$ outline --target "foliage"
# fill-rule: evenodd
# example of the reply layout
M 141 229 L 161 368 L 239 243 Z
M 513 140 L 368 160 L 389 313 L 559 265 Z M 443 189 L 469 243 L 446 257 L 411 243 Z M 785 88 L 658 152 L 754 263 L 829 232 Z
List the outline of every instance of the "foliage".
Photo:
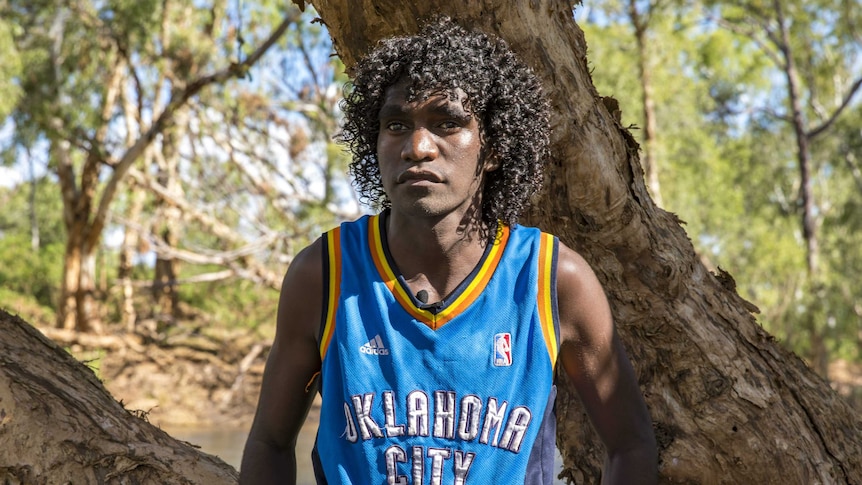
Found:
M 4 19 L 0 19 L 0 120 L 5 119 L 10 113 L 21 94 L 21 89 L 14 80 L 20 76 L 22 69 L 22 63 L 16 47 L 13 41 L 13 36 L 18 28 L 14 23 L 8 22 Z
M 814 341 L 821 340 L 834 357 L 860 359 L 861 288 L 858 283 L 860 236 L 859 209 L 862 186 L 860 167 L 859 100 L 854 101 L 829 129 L 818 134 L 811 144 L 819 226 L 822 277 L 815 283 L 806 278 L 805 247 L 800 227 L 798 151 L 792 127 L 788 120 L 788 96 L 777 49 L 770 47 L 780 34 L 774 8 L 756 0 L 742 3 L 708 2 L 706 8 L 695 2 L 674 2 L 671 15 L 652 15 L 649 34 L 662 55 L 651 73 L 655 84 L 661 164 L 663 206 L 685 221 L 688 234 L 707 265 L 732 272 L 740 293 L 761 308 L 760 322 L 798 353 L 815 359 Z M 858 24 L 858 12 L 847 12 L 847 2 L 825 0 L 809 5 L 798 2 L 782 2 L 791 27 L 790 47 L 805 90 L 805 115 L 812 129 L 836 110 L 854 79 L 858 79 L 862 41 L 849 25 Z M 579 15 L 588 41 L 595 85 L 601 94 L 615 96 L 621 104 L 623 125 L 631 126 L 634 136 L 641 140 L 643 119 L 632 25 L 623 1 L 603 0 L 590 3 Z M 648 2 L 654 9 L 669 2 Z
M 0 238 L 0 257 L 5 261 L 0 270 L 0 285 L 9 290 L 33 297 L 40 304 L 47 307 L 53 307 L 56 303 L 58 284 L 61 275 L 63 248 L 62 244 L 54 243 L 42 247 L 37 251 L 33 251 L 30 247 L 30 238 L 21 234 L 15 234 Z
M 36 182 L 35 210 L 36 220 L 39 230 L 39 246 L 35 251 L 31 246 L 31 228 L 29 202 L 29 190 L 4 189 L 0 187 L 0 204 L 4 209 L 0 214 L 0 263 L 0 287 L 5 288 L 10 299 L 13 292 L 33 298 L 35 304 L 48 308 L 55 307 L 61 274 L 65 235 L 60 218 L 62 214 L 59 201 L 56 197 L 56 184 L 49 179 L 43 178 Z
M 275 320 L 278 300 L 278 292 L 270 289 L 263 289 L 248 280 L 237 280 L 188 285 L 183 285 L 180 289 L 181 299 L 197 312 L 204 316 L 202 320 L 216 322 L 227 327 L 238 327 L 260 332 L 271 337 L 272 324 Z
M 0 65 L 26 95 L 14 105 L 12 144 L 3 157 L 9 160 L 31 151 L 57 175 L 54 198 L 63 202 L 67 269 L 76 266 L 67 259 L 78 253 L 89 259 L 100 246 L 94 274 L 80 277 L 79 295 L 99 295 L 107 289 L 83 286 L 94 279 L 123 281 L 124 288 L 143 285 L 127 278 L 129 259 L 158 262 L 153 280 L 195 278 L 217 265 L 272 289 L 280 284 L 284 263 L 323 230 L 356 212 L 341 209 L 352 198 L 343 173 L 344 160 L 328 147 L 337 123 L 338 80 L 326 30 L 312 23 L 313 15 L 275 1 L 243 2 L 174 2 L 115 0 L 66 4 L 12 1 L 0 4 L 3 16 L 15 26 L 10 59 L 22 59 L 20 73 Z M 280 24 L 289 27 L 255 68 L 236 71 L 232 67 L 254 57 Z M 121 306 L 126 291 L 110 292 L 111 304 Z M 248 287 L 234 279 L 225 284 L 235 284 L 247 292 Z M 85 260 L 81 266 L 87 273 L 94 266 Z M 0 27 L 0 48 L 5 49 L 3 31 Z M 202 82 L 212 83 L 205 89 L 195 88 Z M 111 310 L 107 314 L 118 318 L 122 312 Z M 141 314 L 150 315 L 144 303 Z
M 26 316 L 28 322 L 34 325 L 48 327 L 54 323 L 56 316 L 53 309 L 53 305 L 49 306 L 43 305 L 33 296 L 0 286 L 0 308 L 9 313 L 17 315 Z

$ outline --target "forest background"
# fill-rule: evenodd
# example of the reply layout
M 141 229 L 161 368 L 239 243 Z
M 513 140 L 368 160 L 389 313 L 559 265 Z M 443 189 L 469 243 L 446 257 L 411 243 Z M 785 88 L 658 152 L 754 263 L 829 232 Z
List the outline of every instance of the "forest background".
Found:
M 244 374 L 258 372 L 273 332 L 280 279 L 294 254 L 325 230 L 366 210 L 351 190 L 345 153 L 333 141 L 339 121 L 338 103 L 347 80 L 324 26 L 290 3 L 261 0 L 202 1 L 122 0 L 68 2 L 0 0 L 0 293 L 0 308 L 17 313 L 62 343 L 104 377 L 109 388 L 118 375 L 101 367 L 120 345 L 194 349 L 197 362 L 240 369 L 233 377 L 222 379 L 221 403 L 231 403 Z M 586 34 L 593 80 L 600 94 L 617 100 L 621 119 L 641 145 L 644 174 L 657 205 L 678 216 L 706 266 L 736 283 L 738 293 L 758 308 L 760 324 L 858 405 L 862 356 L 862 186 L 862 10 L 857 0 L 760 1 L 602 0 L 577 5 L 572 13 Z M 145 368 L 142 362 L 173 363 L 149 351 L 135 361 L 122 352 L 123 367 Z M 253 392 L 240 401 L 253 408 Z

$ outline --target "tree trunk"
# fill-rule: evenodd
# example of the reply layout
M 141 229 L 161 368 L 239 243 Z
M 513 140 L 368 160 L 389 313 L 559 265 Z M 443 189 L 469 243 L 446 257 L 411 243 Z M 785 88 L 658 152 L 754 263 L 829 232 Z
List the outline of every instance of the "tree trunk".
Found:
M 154 271 L 154 278 L 152 291 L 154 315 L 161 326 L 173 326 L 176 317 L 178 300 L 177 281 L 179 270 L 179 259 L 158 251 Z M 178 177 L 179 149 L 180 137 L 176 134 L 179 124 L 164 133 L 162 153 L 154 158 L 158 162 L 156 182 L 168 193 L 178 198 L 183 196 Z M 180 239 L 181 213 L 179 209 L 162 199 L 157 199 L 158 208 L 153 232 L 167 248 L 178 249 Z
M 90 247 L 85 244 L 81 251 L 81 270 L 79 276 L 79 283 L 76 295 L 77 323 L 76 329 L 83 332 L 103 333 L 103 327 L 101 306 L 96 298 L 96 247 Z
M 780 37 L 776 44 L 780 51 L 783 62 L 780 67 L 783 71 L 787 83 L 788 101 L 788 107 L 791 113 L 791 121 L 797 146 L 797 153 L 800 175 L 799 199 L 802 208 L 801 223 L 803 236 L 806 248 L 806 267 L 812 281 L 816 284 L 819 271 L 818 264 L 818 244 L 816 210 L 813 191 L 813 182 L 812 163 L 809 144 L 809 137 L 806 131 L 806 122 L 804 118 L 799 77 L 792 50 L 789 29 L 789 21 L 784 16 L 780 1 L 775 1 L 774 4 Z
M 825 343 L 823 316 L 821 311 L 823 286 L 819 268 L 819 243 L 817 209 L 814 197 L 814 170 L 809 141 L 809 136 L 806 131 L 807 124 L 803 112 L 800 80 L 790 39 L 789 22 L 784 16 L 781 2 L 774 1 L 775 12 L 780 34 L 775 41 L 783 61 L 781 65 L 787 85 L 787 102 L 791 115 L 790 119 L 796 142 L 796 152 L 800 179 L 799 196 L 799 205 L 801 209 L 801 228 L 805 245 L 807 290 L 814 298 L 804 317 L 803 327 L 808 336 L 810 346 L 806 356 L 820 375 L 826 376 L 828 372 L 828 359 L 829 353 Z
M 71 243 L 71 238 L 67 238 L 66 245 L 64 254 L 63 277 L 57 310 L 57 328 L 74 329 L 77 314 L 76 297 L 78 290 L 81 260 L 80 261 L 79 249 L 77 245 Z
M 121 286 L 120 307 L 121 322 L 126 331 L 132 333 L 136 332 L 137 314 L 134 303 L 133 273 L 135 256 L 138 252 L 141 241 L 139 227 L 127 223 L 119 256 L 118 277 Z M 126 216 L 128 221 L 139 221 L 143 211 L 146 195 L 143 188 L 132 185 L 130 197 L 130 205 Z
M 31 248 L 34 252 L 38 251 L 40 244 L 40 235 L 36 207 L 36 201 L 38 182 L 35 171 L 35 163 L 33 159 L 30 147 L 26 145 L 26 154 L 30 178 L 30 193 L 28 206 L 30 219 Z
M 86 237 L 82 224 L 67 225 L 67 232 L 66 249 L 64 255 L 63 277 L 57 314 L 57 328 L 73 329 L 84 332 L 91 332 L 100 333 L 102 329 L 101 321 L 95 309 L 96 303 L 94 298 L 95 286 L 95 255 L 93 249 L 87 248 L 82 240 Z
M 0 309 L 0 411 L 0 483 L 33 485 L 67 483 L 78 485 L 101 484 L 235 484 L 238 478 L 235 470 L 217 458 L 200 452 L 189 445 L 178 441 L 146 422 L 144 413 L 127 410 L 112 398 L 91 370 L 80 363 L 26 322 Z
M 76 181 L 74 164 L 69 142 L 61 139 L 52 139 L 51 155 L 55 162 L 62 195 L 64 222 L 67 235 L 64 257 L 63 280 L 57 312 L 57 326 L 61 328 L 74 329 L 85 332 L 100 332 L 102 328 L 98 312 L 94 311 L 96 304 L 94 299 L 95 283 L 95 254 L 101 231 L 94 235 L 94 229 L 90 217 L 98 175 L 97 165 L 88 164 L 82 169 L 80 186 Z M 57 125 L 62 125 L 62 121 L 57 121 Z
M 655 101 L 651 71 L 652 52 L 649 47 L 648 32 L 649 20 L 657 7 L 653 3 L 643 15 L 638 11 L 637 0 L 629 0 L 628 13 L 634 32 L 637 50 L 637 56 L 639 80 L 642 88 L 641 101 L 643 112 L 643 145 L 642 149 L 643 157 L 642 162 L 648 187 L 653 200 L 657 206 L 663 205 L 660 184 L 657 134 L 658 135 Z
M 417 20 L 440 12 L 505 38 L 543 79 L 553 108 L 552 158 L 546 178 L 546 193 L 533 207 L 528 221 L 558 235 L 585 255 L 602 281 L 612 305 L 619 332 L 633 360 L 655 424 L 660 450 L 660 474 L 663 483 L 746 483 L 769 484 L 862 483 L 862 424 L 845 402 L 799 359 L 776 344 L 751 315 L 758 310 L 736 294 L 733 278 L 727 273 L 713 274 L 701 264 L 677 217 L 658 208 L 647 193 L 634 139 L 611 115 L 592 84 L 586 58 L 587 44 L 572 15 L 571 2 L 548 0 L 509 2 L 501 0 L 404 2 L 393 0 L 313 0 L 313 4 L 331 33 L 337 51 L 348 68 L 380 37 L 416 30 Z M 572 389 L 561 379 L 558 444 L 565 460 L 564 475 L 577 483 L 598 483 L 603 451 Z

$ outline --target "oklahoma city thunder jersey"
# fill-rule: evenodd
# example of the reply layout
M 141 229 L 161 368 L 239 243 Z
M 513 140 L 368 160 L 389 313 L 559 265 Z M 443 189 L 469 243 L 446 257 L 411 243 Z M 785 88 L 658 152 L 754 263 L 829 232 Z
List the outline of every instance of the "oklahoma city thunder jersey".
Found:
M 495 238 L 472 273 L 441 304 L 425 305 L 414 297 L 391 259 L 385 237 L 384 216 L 368 216 L 325 233 L 327 297 L 320 342 L 322 403 L 319 428 L 313 457 L 318 484 L 390 485 L 451 484 L 461 485 L 514 484 L 552 484 L 555 434 L 553 371 L 559 347 L 555 272 L 558 241 L 552 236 L 530 227 L 500 225 Z

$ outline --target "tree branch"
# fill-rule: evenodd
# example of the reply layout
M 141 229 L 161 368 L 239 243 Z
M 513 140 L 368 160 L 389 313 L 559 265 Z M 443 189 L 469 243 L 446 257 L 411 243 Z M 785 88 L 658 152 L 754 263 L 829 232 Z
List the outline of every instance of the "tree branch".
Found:
M 211 231 L 216 236 L 230 243 L 239 245 L 245 242 L 234 230 L 222 223 L 216 218 L 197 210 L 189 204 L 186 200 L 178 198 L 161 185 L 151 180 L 138 170 L 133 168 L 128 170 L 128 175 L 137 184 L 151 191 L 162 200 L 179 208 L 185 216 L 200 223 Z
M 155 282 L 151 280 L 136 280 L 131 283 L 134 287 L 141 288 L 155 288 L 157 289 L 168 284 L 178 285 L 199 283 L 221 281 L 238 275 L 233 269 L 225 269 L 225 270 L 201 274 L 185 278 L 177 279 L 167 283 L 159 282 Z
M 741 25 L 735 23 L 727 19 L 716 17 L 708 13 L 707 17 L 713 19 L 717 24 L 733 33 L 744 36 L 748 38 L 757 45 L 760 50 L 777 66 L 783 66 L 783 62 L 776 52 L 775 52 L 757 36 L 757 30 L 752 27 L 745 28 Z M 768 26 L 760 26 L 764 31 L 768 32 Z M 773 36 L 769 36 L 771 40 Z
M 237 249 L 229 251 L 214 252 L 206 254 L 173 247 L 161 241 L 161 239 L 150 233 L 143 234 L 150 239 L 156 253 L 164 259 L 178 259 L 192 264 L 203 265 L 210 264 L 222 266 L 227 266 L 231 263 L 245 258 L 251 255 L 262 251 L 284 235 L 278 234 L 274 234 L 257 240 Z
M 806 133 L 806 135 L 809 139 L 813 139 L 825 132 L 837 119 L 840 115 L 849 105 L 855 95 L 859 90 L 862 85 L 862 77 L 861 77 L 855 81 L 843 99 L 840 105 L 832 114 L 829 118 L 820 125 Z
M 862 192 L 862 170 L 857 160 L 855 155 L 848 149 L 845 153 L 844 158 L 846 164 L 861 194 Z
M 282 21 L 264 42 L 250 55 L 240 63 L 232 63 L 225 69 L 197 79 L 192 82 L 172 98 L 164 110 L 146 133 L 139 137 L 135 144 L 127 150 L 119 160 L 111 177 L 106 185 L 93 221 L 93 230 L 91 234 L 91 239 L 99 237 L 106 220 L 110 205 L 116 195 L 120 183 L 146 147 L 174 121 L 174 113 L 190 99 L 206 87 L 210 85 L 223 82 L 231 77 L 243 77 L 248 71 L 263 55 L 284 33 L 293 21 L 290 15 L 284 17 Z

